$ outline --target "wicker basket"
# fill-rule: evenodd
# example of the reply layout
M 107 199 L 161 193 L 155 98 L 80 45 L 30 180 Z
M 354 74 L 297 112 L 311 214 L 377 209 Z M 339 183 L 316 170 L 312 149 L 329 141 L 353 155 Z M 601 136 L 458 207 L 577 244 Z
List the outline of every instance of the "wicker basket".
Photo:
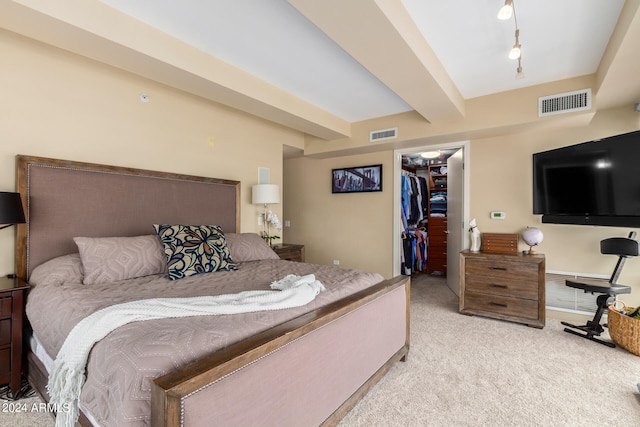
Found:
M 615 344 L 640 357 L 640 320 L 628 316 L 620 313 L 620 311 L 629 312 L 634 308 L 626 306 L 622 301 L 616 301 L 608 307 L 608 327 L 611 338 Z

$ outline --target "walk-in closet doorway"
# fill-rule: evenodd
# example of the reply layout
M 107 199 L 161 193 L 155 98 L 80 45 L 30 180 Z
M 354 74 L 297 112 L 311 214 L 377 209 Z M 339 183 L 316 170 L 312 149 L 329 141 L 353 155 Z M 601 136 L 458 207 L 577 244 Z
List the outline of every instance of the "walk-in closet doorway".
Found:
M 393 245 L 394 269 L 394 276 L 405 273 L 401 259 L 403 255 L 403 235 L 406 231 L 406 218 L 403 214 L 402 203 L 402 187 L 403 159 L 411 158 L 415 159 L 423 153 L 430 152 L 442 152 L 444 159 L 437 165 L 442 168 L 443 175 L 438 168 L 431 171 L 438 180 L 433 189 L 437 190 L 427 196 L 434 196 L 435 202 L 426 206 L 425 217 L 417 222 L 426 227 L 430 219 L 429 214 L 433 212 L 432 226 L 433 244 L 437 245 L 440 240 L 437 236 L 439 230 L 446 234 L 446 249 L 441 250 L 435 246 L 434 256 L 430 267 L 444 263 L 446 267 L 447 285 L 455 294 L 459 296 L 459 251 L 468 248 L 468 236 L 467 232 L 469 221 L 469 141 L 434 145 L 394 150 L 394 241 Z M 427 248 L 425 262 L 429 263 L 429 249 Z M 446 209 L 442 209 L 442 197 L 446 200 Z M 422 164 L 421 170 L 429 170 Z M 428 232 L 425 237 L 429 243 Z M 437 181 L 432 180 L 431 186 Z

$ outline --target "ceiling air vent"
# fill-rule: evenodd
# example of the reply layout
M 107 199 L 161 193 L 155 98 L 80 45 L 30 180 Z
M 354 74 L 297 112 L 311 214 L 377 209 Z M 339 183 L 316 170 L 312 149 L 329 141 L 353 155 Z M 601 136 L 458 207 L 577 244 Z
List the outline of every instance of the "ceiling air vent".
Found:
M 591 89 L 584 89 L 582 90 L 558 94 L 539 98 L 538 113 L 540 117 L 578 111 L 587 110 L 591 110 Z
M 384 140 L 393 139 L 397 139 L 398 127 L 394 128 L 391 128 L 373 131 L 370 132 L 370 142 L 376 142 Z

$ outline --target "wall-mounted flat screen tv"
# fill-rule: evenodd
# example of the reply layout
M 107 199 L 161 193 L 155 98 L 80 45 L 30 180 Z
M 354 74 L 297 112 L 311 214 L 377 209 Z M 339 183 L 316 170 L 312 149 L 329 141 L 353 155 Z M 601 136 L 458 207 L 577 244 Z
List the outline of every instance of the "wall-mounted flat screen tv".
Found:
M 640 131 L 633 132 L 533 154 L 533 214 L 542 214 L 542 222 L 547 223 L 636 227 L 640 227 Z

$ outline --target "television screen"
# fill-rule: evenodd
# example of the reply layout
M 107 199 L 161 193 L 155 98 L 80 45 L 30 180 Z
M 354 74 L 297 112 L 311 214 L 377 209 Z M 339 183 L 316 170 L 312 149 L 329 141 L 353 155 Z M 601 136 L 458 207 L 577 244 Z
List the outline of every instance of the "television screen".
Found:
M 626 226 L 640 226 L 640 131 L 629 133 L 534 154 L 533 159 L 533 214 L 543 214 L 543 222 L 557 223 Z

